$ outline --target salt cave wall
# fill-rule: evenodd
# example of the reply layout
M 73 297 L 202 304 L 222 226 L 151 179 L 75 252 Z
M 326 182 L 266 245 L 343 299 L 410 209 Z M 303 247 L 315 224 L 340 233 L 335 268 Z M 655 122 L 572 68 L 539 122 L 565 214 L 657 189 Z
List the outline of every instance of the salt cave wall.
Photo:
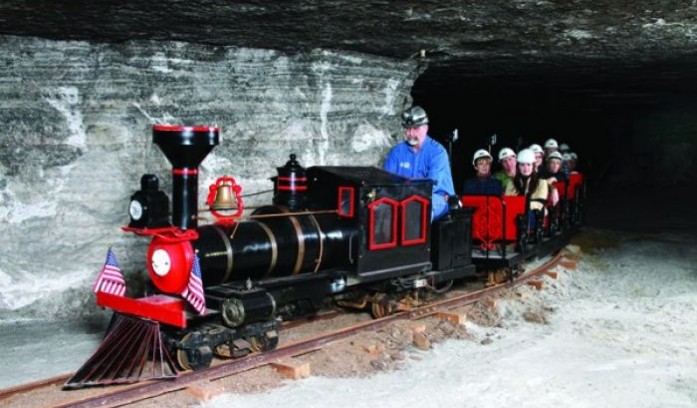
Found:
M 146 240 L 122 233 L 119 228 L 128 222 L 126 208 L 131 193 L 139 188 L 140 175 L 149 171 L 160 176 L 162 189 L 170 194 L 169 163 L 151 142 L 152 124 L 215 125 L 221 127 L 221 143 L 202 164 L 200 202 L 207 185 L 222 175 L 233 175 L 248 193 L 272 188 L 269 178 L 295 152 L 302 165 L 378 165 L 400 132 L 399 113 L 410 101 L 409 91 L 421 69 L 415 61 L 399 61 L 365 55 L 316 50 L 290 55 L 271 50 L 199 45 L 175 42 L 135 42 L 103 44 L 5 36 L 0 38 L 0 202 L 0 319 L 75 315 L 94 311 L 90 286 L 104 262 L 105 252 L 111 244 L 134 292 L 143 269 Z M 270 202 L 270 194 L 257 196 L 255 201 Z

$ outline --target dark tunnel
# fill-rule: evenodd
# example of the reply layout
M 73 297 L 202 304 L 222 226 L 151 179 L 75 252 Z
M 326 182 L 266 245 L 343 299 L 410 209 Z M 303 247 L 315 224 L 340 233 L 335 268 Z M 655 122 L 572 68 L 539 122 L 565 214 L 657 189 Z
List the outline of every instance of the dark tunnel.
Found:
M 458 129 L 459 139 L 452 144 L 454 175 L 459 181 L 472 175 L 471 156 L 477 148 L 488 148 L 493 134 L 498 142 L 490 150 L 495 153 L 504 146 L 516 150 L 534 143 L 543 144 L 548 137 L 567 144 L 581 157 L 579 165 L 588 173 L 590 182 L 601 187 L 610 187 L 616 184 L 669 185 L 683 186 L 695 180 L 694 135 L 697 130 L 697 119 L 694 115 L 697 95 L 696 76 L 689 66 L 674 64 L 647 64 L 637 67 L 617 67 L 590 73 L 564 68 L 533 72 L 522 71 L 505 76 L 499 75 L 494 71 L 485 76 L 450 76 L 444 68 L 427 69 L 417 80 L 412 91 L 414 103 L 422 105 L 430 115 L 430 134 L 446 145 L 454 129 Z
M 633 61 L 618 65 L 589 68 L 573 64 L 530 68 L 513 61 L 486 64 L 492 68 L 469 76 L 447 71 L 463 67 L 435 67 L 427 69 L 416 81 L 412 91 L 414 103 L 423 106 L 430 115 L 430 134 L 450 149 L 454 181 L 457 191 L 466 179 L 475 176 L 471 157 L 477 148 L 490 149 L 494 159 L 501 148 L 510 147 L 517 151 L 533 143 L 542 144 L 549 138 L 568 144 L 579 157 L 578 168 L 587 175 L 591 207 L 589 223 L 601 227 L 610 225 L 625 229 L 655 230 L 693 228 L 686 195 L 696 179 L 695 147 L 697 95 L 696 75 L 689 61 L 683 60 L 641 63 Z M 503 75 L 493 67 L 503 65 L 519 67 Z M 629 198 L 634 204 L 629 207 L 612 205 L 613 201 Z M 451 142 L 454 129 L 458 131 L 458 141 Z M 496 145 L 490 145 L 494 134 Z

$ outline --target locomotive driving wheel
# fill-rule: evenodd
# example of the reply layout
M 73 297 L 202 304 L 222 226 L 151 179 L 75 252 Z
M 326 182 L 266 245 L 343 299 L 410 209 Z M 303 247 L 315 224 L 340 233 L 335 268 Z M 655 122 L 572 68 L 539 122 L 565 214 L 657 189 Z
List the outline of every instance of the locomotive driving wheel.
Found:
M 275 349 L 278 344 L 278 333 L 274 330 L 270 330 L 261 335 L 251 336 L 249 339 L 249 341 L 252 351 L 257 352 L 262 352 L 270 350 Z
M 213 353 L 209 345 L 205 344 L 201 341 L 201 337 L 200 333 L 194 332 L 190 332 L 185 335 L 180 342 L 181 346 L 177 348 L 176 353 L 177 362 L 182 369 L 187 370 L 197 370 L 209 367 L 212 361 Z
M 381 318 L 393 313 L 393 308 L 391 304 L 388 296 L 384 294 L 377 294 L 374 298 L 371 303 L 371 313 L 374 318 Z

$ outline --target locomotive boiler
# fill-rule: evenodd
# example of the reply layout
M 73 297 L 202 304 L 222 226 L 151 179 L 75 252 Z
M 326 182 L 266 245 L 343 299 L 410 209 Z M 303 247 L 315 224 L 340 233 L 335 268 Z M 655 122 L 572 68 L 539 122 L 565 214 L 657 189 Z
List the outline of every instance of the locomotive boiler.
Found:
M 329 298 L 344 306 L 366 305 L 378 317 L 399 309 L 412 292 L 437 291 L 456 279 L 475 275 L 471 257 L 471 211 L 453 208 L 450 215 L 432 224 L 430 217 L 432 181 L 407 179 L 373 167 L 317 166 L 304 169 L 293 154 L 273 179 L 274 189 L 272 204 L 245 210 L 240 187 L 232 177 L 222 177 L 209 187 L 206 210 L 198 211 L 198 166 L 219 141 L 219 128 L 212 127 L 154 126 L 153 140 L 172 164 L 172 199 L 159 189 L 158 177 L 146 173 L 141 179 L 141 186 L 129 203 L 130 224 L 123 230 L 151 239 L 145 260 L 153 293 L 137 299 L 97 292 L 97 304 L 115 311 L 116 321 L 101 348 L 67 385 L 74 386 L 132 381 L 133 370 L 110 370 L 109 375 L 96 376 L 88 374 L 117 359 L 114 348 L 122 349 L 120 354 L 132 354 L 122 338 L 140 324 L 158 345 L 144 360 L 158 360 L 169 369 L 160 376 L 172 376 L 177 369 L 198 369 L 210 366 L 213 356 L 236 357 L 276 347 L 281 322 L 317 312 Z M 199 273 L 205 307 L 197 312 L 185 299 L 195 273 Z M 199 226 L 203 214 L 214 217 L 214 222 Z

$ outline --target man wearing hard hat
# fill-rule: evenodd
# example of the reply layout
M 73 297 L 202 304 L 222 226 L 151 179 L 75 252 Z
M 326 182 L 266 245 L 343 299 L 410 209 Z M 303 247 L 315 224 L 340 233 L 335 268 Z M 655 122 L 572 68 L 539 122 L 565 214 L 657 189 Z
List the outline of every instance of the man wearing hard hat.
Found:
M 395 174 L 410 178 L 427 178 L 433 180 L 432 209 L 432 222 L 448 213 L 448 198 L 456 196 L 455 194 L 447 152 L 443 146 L 428 135 L 428 118 L 424 109 L 418 106 L 413 106 L 403 113 L 402 122 L 405 133 L 405 140 L 397 144 L 389 153 L 384 164 L 384 169 Z

